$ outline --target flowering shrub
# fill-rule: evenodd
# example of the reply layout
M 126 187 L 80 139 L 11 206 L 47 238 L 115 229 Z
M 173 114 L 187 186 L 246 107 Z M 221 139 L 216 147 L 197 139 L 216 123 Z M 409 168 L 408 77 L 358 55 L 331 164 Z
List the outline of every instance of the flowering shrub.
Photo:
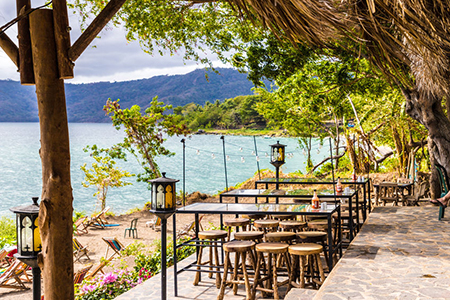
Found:
M 145 269 L 141 269 L 138 273 L 132 273 L 125 270 L 116 270 L 96 277 L 89 281 L 83 281 L 82 285 L 77 285 L 76 296 L 75 300 L 102 300 L 113 299 L 146 280 L 153 275 Z

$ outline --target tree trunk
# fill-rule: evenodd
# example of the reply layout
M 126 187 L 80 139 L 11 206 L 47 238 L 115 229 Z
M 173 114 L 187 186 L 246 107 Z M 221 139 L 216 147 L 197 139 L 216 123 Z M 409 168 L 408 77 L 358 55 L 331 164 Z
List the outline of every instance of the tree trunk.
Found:
M 42 178 L 43 182 L 39 221 L 40 231 L 43 249 L 42 254 L 43 264 L 44 292 L 46 300 L 61 300 L 74 298 L 73 272 L 72 227 L 72 205 L 73 199 L 70 178 L 70 162 L 69 139 L 64 87 L 64 81 L 59 79 L 53 23 L 53 14 L 51 9 L 40 9 L 30 14 L 30 28 L 34 71 L 40 123 L 41 143 L 40 153 L 42 164 Z
M 441 98 L 431 95 L 422 95 L 416 89 L 411 91 L 403 91 L 404 94 L 407 100 L 406 110 L 409 115 L 427 128 L 429 137 L 429 146 L 430 158 L 432 162 L 434 160 L 445 168 L 448 174 L 450 174 L 450 122 L 443 110 L 441 104 Z M 430 183 L 433 186 L 437 177 L 433 176 Z M 434 167 L 434 163 L 432 163 L 432 174 L 435 172 Z

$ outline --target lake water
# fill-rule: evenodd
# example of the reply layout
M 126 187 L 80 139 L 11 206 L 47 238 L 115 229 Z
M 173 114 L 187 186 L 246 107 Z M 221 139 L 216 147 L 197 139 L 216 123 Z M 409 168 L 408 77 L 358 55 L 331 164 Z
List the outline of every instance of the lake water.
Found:
M 9 211 L 10 207 L 30 203 L 33 196 L 40 196 L 42 188 L 41 175 L 41 163 L 39 155 L 40 142 L 39 123 L 0 123 L 0 215 L 14 216 Z M 96 144 L 100 147 L 109 147 L 123 139 L 123 133 L 114 129 L 111 124 L 69 123 L 71 150 L 71 176 L 74 199 L 74 210 L 89 213 L 99 209 L 94 196 L 95 187 L 85 188 L 81 185 L 84 176 L 79 167 L 84 163 L 91 164 L 94 160 L 82 150 L 86 145 Z M 186 139 L 186 176 L 185 183 L 187 192 L 199 191 L 213 195 L 226 187 L 225 178 L 222 139 L 217 135 L 194 135 Z M 225 152 L 229 157 L 226 162 L 227 170 L 228 186 L 232 186 L 253 176 L 257 171 L 257 162 L 253 137 L 245 136 L 225 136 Z M 286 164 L 282 168 L 282 172 L 291 172 L 305 169 L 305 157 L 299 148 L 297 140 L 292 138 L 272 138 L 256 137 L 260 169 L 274 169 L 265 154 L 270 152 L 270 145 L 279 142 L 287 145 L 286 152 L 294 154 L 292 158 L 286 158 Z M 150 194 L 146 184 L 129 179 L 134 185 L 108 190 L 107 203 L 115 213 L 121 213 L 136 207 L 141 207 L 150 200 Z M 181 180 L 177 185 L 177 191 L 183 190 L 182 173 L 183 162 L 181 137 L 170 137 L 165 143 L 166 147 L 177 154 L 172 157 L 161 157 L 157 159 L 161 171 L 166 172 L 168 177 Z M 138 174 L 141 169 L 135 158 L 130 155 L 127 162 L 117 162 L 120 167 L 132 173 Z M 328 155 L 326 145 L 321 149 L 316 141 L 312 155 L 314 162 L 318 162 Z

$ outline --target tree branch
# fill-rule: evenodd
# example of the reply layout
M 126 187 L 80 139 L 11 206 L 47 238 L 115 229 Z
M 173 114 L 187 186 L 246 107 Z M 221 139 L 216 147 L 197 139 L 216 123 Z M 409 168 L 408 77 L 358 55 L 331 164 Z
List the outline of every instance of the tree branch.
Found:
M 6 34 L 6 33 L 0 31 L 0 46 L 3 50 L 18 68 L 19 68 L 19 50 L 17 46 L 15 44 Z

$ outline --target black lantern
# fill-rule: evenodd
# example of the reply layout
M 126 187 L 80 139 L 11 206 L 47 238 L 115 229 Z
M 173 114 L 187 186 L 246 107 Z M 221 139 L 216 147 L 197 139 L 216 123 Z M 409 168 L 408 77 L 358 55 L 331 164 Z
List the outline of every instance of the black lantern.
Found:
M 271 146 L 271 148 L 270 163 L 275 166 L 276 170 L 276 189 L 280 188 L 279 187 L 279 169 L 285 162 L 285 149 L 286 145 L 280 144 L 278 140 L 277 143 L 269 146 Z
M 29 205 L 15 207 L 10 209 L 12 212 L 16 213 L 17 247 L 18 256 L 26 258 L 37 258 L 38 253 L 40 252 L 42 248 L 38 224 L 39 209 L 39 205 L 37 203 L 39 197 L 32 197 L 33 204 Z
M 278 140 L 277 143 L 272 145 L 269 146 L 271 146 L 271 150 L 270 163 L 276 167 L 278 168 L 284 164 L 285 162 L 285 149 L 286 145 L 280 144 Z
M 33 204 L 11 208 L 10 210 L 16 214 L 17 247 L 17 251 L 15 257 L 32 267 L 33 283 L 33 300 L 39 300 L 41 295 L 41 273 L 37 262 L 38 254 L 42 249 L 38 221 L 39 212 L 38 197 L 32 197 Z
M 180 180 L 177 180 L 165 177 L 166 172 L 162 172 L 162 177 L 156 179 L 150 180 L 152 186 L 151 207 L 150 211 L 158 216 L 161 220 L 161 259 L 162 257 L 161 266 L 161 299 L 163 300 L 167 299 L 167 257 L 166 253 L 167 243 L 167 219 L 176 212 L 176 190 L 175 183 Z M 174 245 L 176 242 L 174 238 Z
M 149 181 L 153 184 L 152 185 L 151 210 L 150 211 L 155 214 L 162 218 L 167 218 L 171 216 L 175 212 L 176 206 L 176 192 L 175 183 L 180 180 L 177 180 L 165 177 L 166 173 L 162 172 L 162 177 L 155 179 Z

